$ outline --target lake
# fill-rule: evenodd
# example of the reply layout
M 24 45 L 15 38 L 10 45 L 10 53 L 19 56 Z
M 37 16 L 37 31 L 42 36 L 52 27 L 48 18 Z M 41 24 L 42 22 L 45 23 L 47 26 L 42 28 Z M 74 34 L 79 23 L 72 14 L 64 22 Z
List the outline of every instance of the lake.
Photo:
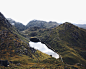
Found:
M 58 54 L 50 49 L 44 44 L 40 42 L 34 42 L 30 41 L 29 43 L 30 47 L 35 48 L 33 49 L 38 49 L 40 51 L 49 55 L 53 55 L 51 56 L 57 59 L 59 58 L 59 54 Z

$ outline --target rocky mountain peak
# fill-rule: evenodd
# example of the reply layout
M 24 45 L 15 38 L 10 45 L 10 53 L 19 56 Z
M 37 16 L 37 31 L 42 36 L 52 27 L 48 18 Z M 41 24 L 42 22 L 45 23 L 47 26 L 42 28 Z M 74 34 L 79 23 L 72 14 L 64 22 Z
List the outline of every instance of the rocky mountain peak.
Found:
M 3 17 L 1 18 L 5 18 L 1 12 L 0 13 L 0 18 Z
M 53 28 L 59 25 L 57 22 L 51 22 L 53 21 L 48 22 L 39 20 L 33 20 L 29 22 L 26 26 L 27 28 L 34 27 L 47 28 Z

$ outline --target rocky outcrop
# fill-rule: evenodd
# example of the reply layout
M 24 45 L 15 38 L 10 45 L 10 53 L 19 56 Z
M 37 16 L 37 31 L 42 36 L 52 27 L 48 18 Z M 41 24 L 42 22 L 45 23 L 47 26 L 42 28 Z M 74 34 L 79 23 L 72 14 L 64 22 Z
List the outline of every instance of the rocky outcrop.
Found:
M 5 66 L 5 67 L 9 66 L 9 64 L 8 60 L 0 60 L 0 62 L 1 66 Z

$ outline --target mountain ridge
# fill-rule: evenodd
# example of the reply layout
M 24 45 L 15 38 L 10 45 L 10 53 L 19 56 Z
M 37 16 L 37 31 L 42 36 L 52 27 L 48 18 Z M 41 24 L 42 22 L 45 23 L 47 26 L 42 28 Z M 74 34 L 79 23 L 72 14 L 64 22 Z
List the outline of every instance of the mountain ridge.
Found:
M 10 23 L 10 24 L 14 26 L 20 31 L 22 31 L 26 29 L 26 26 L 19 22 L 17 22 L 10 18 L 7 18 L 7 19 Z
M 39 20 L 33 20 L 29 22 L 26 26 L 27 28 L 31 27 L 35 27 L 46 28 L 53 28 L 59 25 L 58 24 L 57 22 L 51 22 L 53 21 L 48 22 Z
M 79 63 L 81 63 L 84 64 L 82 63 L 86 64 L 85 61 L 86 61 L 85 58 L 86 54 L 85 56 L 86 49 L 86 30 L 73 25 L 73 24 L 67 22 L 65 23 L 64 23 L 60 25 L 59 26 L 52 29 L 47 29 L 49 30 L 44 29 L 46 30 L 41 30 L 40 32 L 36 32 L 39 33 L 34 37 L 38 37 L 41 41 L 41 42 L 45 43 L 45 44 L 50 46 L 52 48 L 57 52 L 62 55 L 64 62 L 70 64 Z M 79 60 L 74 59 L 76 58 Z M 83 52 L 84 49 L 85 52 Z M 83 54 L 84 56 L 82 56 Z

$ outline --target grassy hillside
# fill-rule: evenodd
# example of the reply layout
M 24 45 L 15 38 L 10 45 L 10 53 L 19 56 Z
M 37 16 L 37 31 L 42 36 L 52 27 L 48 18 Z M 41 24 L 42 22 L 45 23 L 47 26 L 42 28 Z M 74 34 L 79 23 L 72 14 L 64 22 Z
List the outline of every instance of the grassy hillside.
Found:
M 86 30 L 81 28 L 77 28 L 79 27 L 72 25 L 74 24 L 69 23 L 65 22 L 67 23 L 62 24 L 59 26 L 55 28 L 47 30 L 41 30 L 41 32 L 38 32 L 38 36 L 36 36 L 40 39 L 41 39 L 42 42 L 46 44 L 50 47 L 52 48 L 57 52 L 62 55 L 64 62 L 70 64 L 80 63 L 85 65 L 86 63 Z
M 9 67 L 5 67 L 0 65 L 0 69 L 44 69 L 42 68 L 47 69 L 78 69 L 76 68 L 81 69 L 85 69 L 84 65 L 86 60 L 82 57 L 85 57 L 80 55 L 84 55 L 81 52 L 84 47 L 80 48 L 81 46 L 77 48 L 78 47 L 74 45 L 76 49 L 73 49 L 73 45 L 70 45 L 66 39 L 66 41 L 60 37 L 62 37 L 64 36 L 59 33 L 59 29 L 61 29 L 61 27 L 60 26 L 52 29 L 41 29 L 34 32 L 38 32 L 37 33 L 36 37 L 40 38 L 42 42 L 46 44 L 60 54 L 61 54 L 64 60 L 64 62 L 62 62 L 60 58 L 58 59 L 56 59 L 46 54 L 34 49 L 34 48 L 29 47 L 29 45 L 27 44 L 29 40 L 23 36 L 26 36 L 22 34 L 16 29 L 16 28 L 12 26 L 4 16 L 0 13 L 0 60 L 8 60 L 10 64 L 10 66 Z M 76 64 L 78 61 L 80 64 Z M 73 64 L 74 65 L 69 65 L 69 64 Z M 61 25 L 62 26 L 64 27 L 65 26 Z M 77 60 L 74 59 L 77 58 Z M 83 65 L 81 65 L 82 62 Z M 32 33 L 31 31 L 30 33 Z M 28 38 L 30 38 L 29 36 Z M 83 51 L 85 51 L 84 49 Z
M 49 29 L 40 29 L 40 28 L 36 30 L 35 28 L 35 30 L 31 30 L 29 29 L 24 31 L 25 33 L 23 34 L 28 34 L 28 37 L 35 37 L 40 39 L 42 43 L 45 43 L 48 47 L 61 55 L 65 64 L 69 65 L 69 64 L 74 66 L 77 67 L 77 63 L 82 65 L 79 65 L 83 67 L 81 68 L 84 69 L 83 66 L 86 65 L 86 30 L 73 25 L 73 24 L 67 22 L 63 24 L 62 24 L 55 28 Z M 35 35 L 32 34 L 37 34 Z M 33 27 L 32 29 L 34 29 Z

